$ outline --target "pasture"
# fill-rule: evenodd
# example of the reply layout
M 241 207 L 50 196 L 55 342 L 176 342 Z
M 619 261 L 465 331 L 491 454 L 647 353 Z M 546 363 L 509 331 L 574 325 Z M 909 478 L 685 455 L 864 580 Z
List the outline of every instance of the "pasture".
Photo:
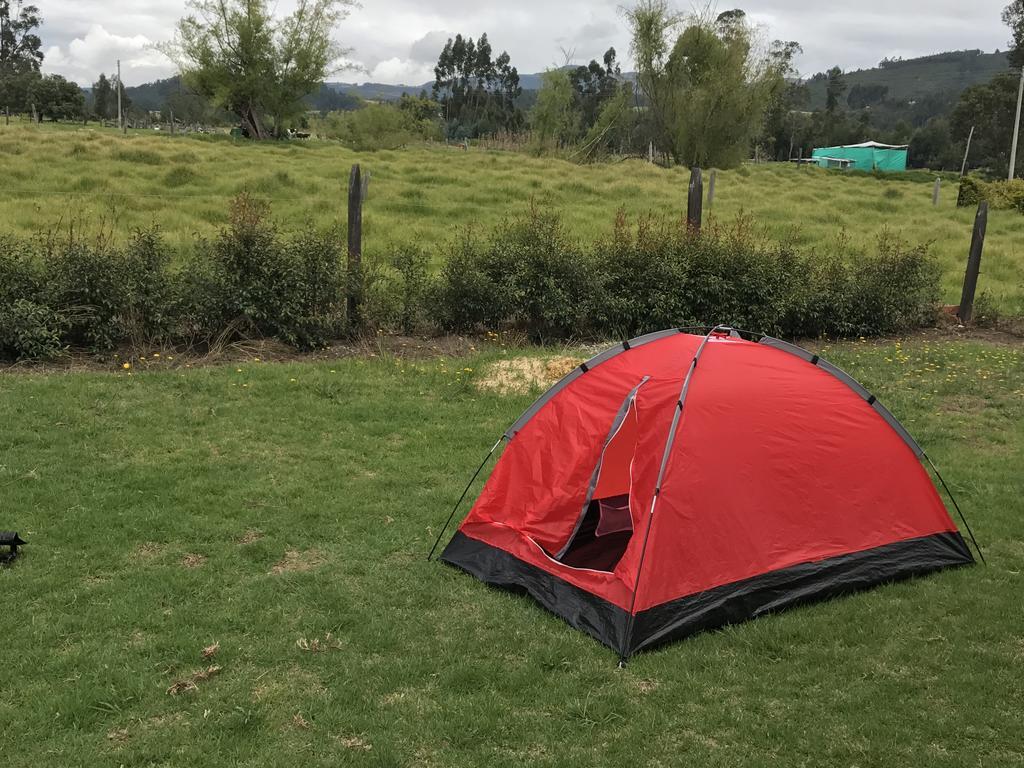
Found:
M 276 218 L 284 225 L 310 221 L 326 228 L 344 220 L 346 185 L 351 164 L 359 161 L 372 177 L 363 218 L 366 252 L 384 254 L 392 244 L 412 242 L 439 249 L 463 226 L 486 228 L 535 204 L 557 210 L 575 235 L 589 239 L 610 233 L 617 210 L 634 218 L 650 213 L 673 216 L 683 214 L 689 173 L 684 169 L 664 170 L 639 160 L 581 166 L 562 160 L 493 151 L 462 150 L 435 145 L 359 154 L 327 142 L 253 144 L 222 137 L 174 137 L 150 133 L 122 137 L 108 130 L 74 126 L 30 126 L 0 126 L 0 232 L 28 236 L 74 225 L 78 231 L 126 233 L 130 228 L 158 225 L 171 244 L 186 248 L 196 234 L 209 235 L 227 220 L 227 199 L 243 190 L 271 200 Z M 774 237 L 819 250 L 834 249 L 844 242 L 856 249 L 869 249 L 884 228 L 914 242 L 930 242 L 943 267 L 943 300 L 958 303 L 974 210 L 955 208 L 956 184 L 944 182 L 939 206 L 932 206 L 930 181 L 846 175 L 780 164 L 743 167 L 719 174 L 711 216 L 725 221 L 745 213 Z M 1005 313 L 1024 314 L 1024 217 L 1012 211 L 991 212 L 979 291 L 988 291 Z
M 22 559 L 0 573 L 5 610 L 0 648 L 0 733 L 5 765 L 390 766 L 851 765 L 1016 766 L 1024 762 L 1024 645 L 1020 617 L 1024 556 L 1018 470 L 1024 463 L 1024 353 L 1016 346 L 918 337 L 900 342 L 820 344 L 819 351 L 862 381 L 908 426 L 944 471 L 985 550 L 989 563 L 882 588 L 702 635 L 637 657 L 621 671 L 613 654 L 520 596 L 492 590 L 466 575 L 424 558 L 440 523 L 482 454 L 537 393 L 502 396 L 474 385 L 494 360 L 524 353 L 490 342 L 467 358 L 373 356 L 299 363 L 240 362 L 201 369 L 164 356 L 134 361 L 134 368 L 70 373 L 32 369 L 0 376 L 0 525 L 16 525 L 30 542 Z M 267 164 L 240 177 L 212 169 L 244 164 L 232 145 L 151 141 L 147 152 L 210 154 L 196 172 L 222 189 L 286 169 L 304 190 L 335 183 L 315 158 L 353 159 L 331 148 L 246 147 L 267 157 Z M 543 167 L 521 158 L 451 156 L 423 151 L 414 155 L 449 169 L 484 162 L 530 186 L 514 166 Z M 377 187 L 383 220 L 390 179 L 412 160 L 397 153 L 370 158 L 385 177 Z M 637 166 L 635 172 L 668 201 L 674 176 Z M 142 185 L 145 171 L 122 159 L 125 184 Z M 121 145 L 101 137 L 83 143 L 105 154 Z M 611 169 L 583 168 L 573 174 L 611 180 Z M 892 184 L 908 207 L 919 186 Z M 552 196 L 564 180 L 537 173 Z M 418 223 L 438 237 L 445 231 L 427 216 Z

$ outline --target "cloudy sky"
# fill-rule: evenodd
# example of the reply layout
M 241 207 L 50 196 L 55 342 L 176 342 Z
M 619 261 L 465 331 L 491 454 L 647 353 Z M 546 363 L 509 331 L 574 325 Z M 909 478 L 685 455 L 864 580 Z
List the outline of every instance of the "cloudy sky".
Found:
M 475 37 L 486 30 L 496 53 L 505 48 L 521 72 L 534 72 L 564 62 L 563 50 L 574 53 L 575 61 L 585 62 L 614 45 L 623 60 L 628 60 L 628 38 L 620 9 L 625 0 L 520 0 L 498 3 L 475 0 L 363 0 L 336 32 L 339 42 L 353 49 L 351 57 L 361 69 L 339 72 L 334 80 L 419 84 L 433 79 L 432 67 L 447 37 L 457 32 Z M 909 57 L 953 49 L 1005 49 L 1009 33 L 1000 20 L 1000 10 L 1007 0 L 977 0 L 967 5 L 960 0 L 863 0 L 857 3 L 822 2 L 813 7 L 804 0 L 728 0 L 717 8 L 743 7 L 771 38 L 800 41 L 805 52 L 797 63 L 802 74 L 809 75 L 836 64 L 846 69 L 874 66 L 882 57 Z M 173 74 L 173 66 L 150 45 L 171 38 L 175 21 L 185 13 L 185 0 L 34 0 L 44 15 L 45 69 L 87 85 L 102 71 L 111 72 L 120 57 L 125 84 L 133 85 Z M 288 12 L 291 0 L 273 0 L 279 12 Z M 677 7 L 692 7 L 681 1 Z

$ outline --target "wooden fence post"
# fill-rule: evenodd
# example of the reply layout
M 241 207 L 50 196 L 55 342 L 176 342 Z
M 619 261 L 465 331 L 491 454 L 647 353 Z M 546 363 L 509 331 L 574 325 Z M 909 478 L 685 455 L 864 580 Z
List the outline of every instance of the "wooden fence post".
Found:
M 695 232 L 700 230 L 702 217 L 703 188 L 702 173 L 700 167 L 694 167 L 691 171 L 688 193 L 687 223 L 690 230 Z
M 715 191 L 716 176 L 717 174 L 716 169 L 710 169 L 707 199 L 709 211 L 712 209 Z
M 937 206 L 939 202 L 940 187 L 941 183 L 941 178 L 937 177 L 934 184 L 933 193 L 933 206 Z
M 987 223 L 988 205 L 987 201 L 980 201 L 977 211 L 973 229 L 971 247 L 966 269 L 961 300 L 958 315 L 961 324 L 968 324 L 972 319 L 974 299 L 977 285 Z
M 648 162 L 652 164 L 654 163 L 654 148 L 653 141 L 650 140 L 648 150 Z
M 348 192 L 348 248 L 347 315 L 350 331 L 357 330 L 361 323 L 362 275 L 361 271 L 362 219 L 362 190 L 360 164 L 354 164 L 351 169 Z

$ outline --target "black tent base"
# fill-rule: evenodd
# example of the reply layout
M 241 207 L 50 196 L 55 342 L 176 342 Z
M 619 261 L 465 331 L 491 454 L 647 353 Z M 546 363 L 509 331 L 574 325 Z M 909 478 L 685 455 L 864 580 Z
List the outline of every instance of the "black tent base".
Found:
M 528 593 L 544 607 L 615 651 L 622 659 L 661 644 L 798 605 L 821 600 L 945 569 L 975 562 L 959 532 L 948 532 L 902 541 L 862 551 L 792 566 L 721 586 L 653 607 L 635 615 L 631 638 L 627 638 L 628 612 L 500 549 L 470 537 L 458 531 L 440 558 L 491 585 Z

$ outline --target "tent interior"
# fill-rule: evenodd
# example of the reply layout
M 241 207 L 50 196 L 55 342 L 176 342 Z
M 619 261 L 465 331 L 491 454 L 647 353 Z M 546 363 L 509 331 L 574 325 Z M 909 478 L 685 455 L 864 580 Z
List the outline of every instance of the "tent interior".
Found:
M 625 416 L 607 444 L 599 461 L 596 485 L 575 533 L 559 559 L 562 563 L 572 567 L 612 572 L 623 555 L 633 534 L 633 526 L 630 505 L 631 468 L 638 440 L 638 425 L 635 397 L 631 397 Z

